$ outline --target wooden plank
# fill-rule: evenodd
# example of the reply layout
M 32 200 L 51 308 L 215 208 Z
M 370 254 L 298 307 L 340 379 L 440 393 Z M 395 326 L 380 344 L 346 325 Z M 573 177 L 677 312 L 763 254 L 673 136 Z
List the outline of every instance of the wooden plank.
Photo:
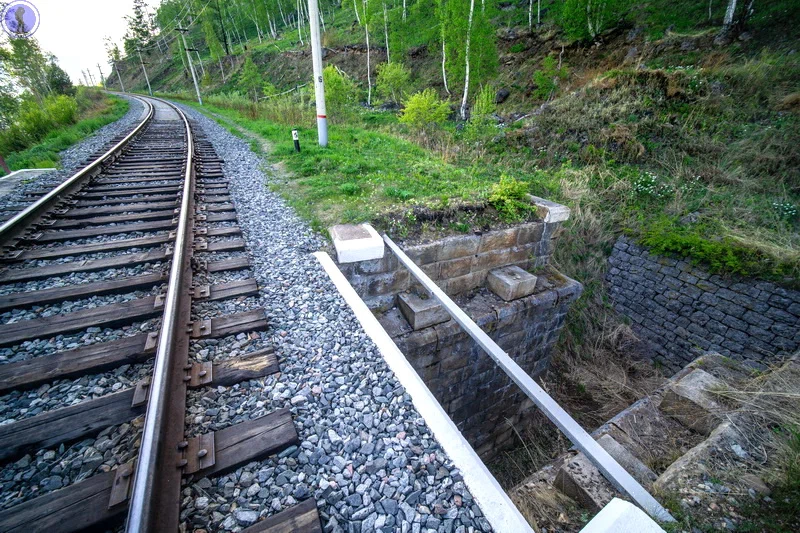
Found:
M 127 505 L 123 504 L 108 508 L 115 474 L 113 470 L 108 472 L 97 474 L 79 482 L 30 500 L 0 512 L 0 531 L 7 533 L 31 533 L 35 532 L 64 533 L 83 530 L 122 518 L 127 509 Z
M 73 208 L 65 212 L 63 216 L 69 218 L 92 217 L 131 212 L 158 210 L 170 208 L 174 208 L 178 205 L 176 201 L 169 201 L 167 202 L 150 202 L 132 203 L 119 206 L 112 206 L 105 208 L 100 207 L 94 208 Z
M 116 224 L 126 222 L 133 222 L 145 220 L 172 219 L 175 215 L 174 209 L 163 210 L 140 213 L 134 213 L 122 215 L 115 215 L 78 219 L 62 218 L 45 227 L 61 229 L 72 228 L 78 227 L 82 228 L 93 225 Z
M 210 213 L 222 212 L 235 211 L 235 207 L 231 204 L 216 204 L 207 206 L 206 211 Z
M 103 258 L 94 260 L 76 261 L 33 268 L 6 269 L 0 273 L 0 283 L 8 283 L 45 279 L 51 277 L 70 274 L 74 272 L 90 272 L 157 262 L 167 259 L 166 250 L 158 249 L 128 254 L 122 254 L 112 257 Z
M 260 331 L 266 329 L 268 325 L 264 308 L 261 308 L 253 310 L 211 319 L 211 330 L 210 335 L 213 337 L 222 337 L 243 332 L 256 331 Z
M 71 312 L 65 314 L 27 320 L 3 325 L 0 329 L 0 346 L 11 346 L 24 341 L 78 332 L 90 327 L 112 327 L 129 324 L 134 321 L 159 315 L 161 311 L 155 308 L 155 296 L 149 296 L 144 298 Z
M 153 347 L 148 347 L 148 337 L 157 333 L 144 333 L 126 337 L 113 341 L 99 343 L 28 360 L 0 365 L 0 393 L 34 387 L 58 379 L 68 379 L 83 375 L 89 372 L 100 372 L 127 364 L 137 363 L 145 360 L 153 355 L 155 343 L 152 343 Z
M 215 284 L 210 286 L 210 296 L 207 298 L 211 301 L 217 301 L 236 297 L 257 295 L 259 290 L 255 278 L 247 278 L 247 279 Z
M 12 423 L 0 426 L 0 461 L 19 456 L 31 449 L 50 447 L 80 439 L 98 432 L 107 427 L 129 421 L 142 413 L 144 409 L 131 407 L 134 391 L 134 387 L 123 391 L 107 395 L 96 399 L 88 400 L 72 406 L 51 411 Z
M 89 207 L 108 206 L 128 204 L 136 202 L 137 203 L 144 201 L 152 202 L 157 201 L 170 201 L 179 197 L 175 194 L 156 194 L 143 197 L 133 198 L 135 197 L 118 197 L 95 200 L 84 200 L 78 201 L 72 206 L 76 208 Z
M 215 449 L 216 453 L 214 466 L 197 472 L 198 478 L 226 473 L 243 464 L 264 458 L 285 448 L 299 440 L 289 410 L 284 408 L 253 420 L 243 422 L 215 432 Z
M 170 219 L 165 219 L 156 221 L 126 224 L 107 225 L 83 229 L 73 230 L 47 230 L 43 232 L 40 237 L 35 240 L 36 243 L 46 243 L 117 234 L 131 232 L 160 230 L 173 228 L 176 224 Z
M 273 348 L 270 347 L 213 364 L 211 386 L 231 386 L 244 381 L 261 378 L 270 375 L 279 371 L 278 361 Z
M 128 184 L 140 182 L 144 183 L 148 182 L 165 181 L 175 181 L 176 183 L 180 183 L 182 176 L 178 173 L 174 173 L 170 176 L 166 175 L 165 176 L 143 177 L 117 178 L 104 178 L 96 179 L 91 182 L 92 185 L 105 185 Z
M 205 251 L 210 252 L 233 251 L 240 251 L 245 249 L 245 242 L 241 239 L 234 239 L 232 240 L 220 241 L 208 243 L 207 248 Z
M 182 184 L 161 184 L 157 185 L 152 185 L 144 187 L 140 186 L 121 187 L 117 186 L 109 186 L 89 187 L 80 192 L 75 195 L 76 198 L 89 198 L 97 196 L 113 196 L 143 194 L 158 194 L 168 192 L 179 192 L 182 188 Z
M 249 257 L 234 257 L 226 259 L 207 263 L 206 269 L 209 273 L 214 272 L 228 271 L 245 269 L 250 267 Z
M 241 235 L 241 228 L 237 226 L 231 226 L 233 227 L 209 228 L 206 234 L 208 236 L 220 236 Z
M 157 246 L 175 240 L 166 233 L 151 236 L 131 239 L 122 239 L 114 241 L 94 243 L 90 244 L 55 246 L 44 248 L 37 248 L 23 251 L 19 256 L 13 259 L 17 261 L 37 259 L 48 259 L 92 253 L 113 251 L 131 248 L 143 248 Z
M 314 498 L 310 498 L 286 510 L 271 516 L 243 530 L 242 533 L 322 533 L 322 527 Z
M 13 293 L 0 296 L 0 311 L 18 308 L 24 308 L 36 305 L 43 305 L 60 301 L 73 300 L 94 296 L 130 292 L 141 289 L 146 289 L 167 281 L 168 275 L 158 272 L 137 276 L 125 277 L 103 282 L 88 283 L 58 287 L 22 293 Z M 221 289 L 228 289 L 228 287 L 221 287 Z
M 238 220 L 235 212 L 227 212 L 225 213 L 216 213 L 207 215 L 206 222 L 215 222 L 234 221 Z

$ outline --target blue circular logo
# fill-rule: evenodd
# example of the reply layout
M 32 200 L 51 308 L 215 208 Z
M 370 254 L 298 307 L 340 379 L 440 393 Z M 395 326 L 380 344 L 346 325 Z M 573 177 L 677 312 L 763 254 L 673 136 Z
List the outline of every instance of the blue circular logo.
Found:
M 3 10 L 2 23 L 3 28 L 8 35 L 13 38 L 28 38 L 38 29 L 40 21 L 40 16 L 38 11 L 35 6 L 26 0 L 17 0 L 7 4 Z

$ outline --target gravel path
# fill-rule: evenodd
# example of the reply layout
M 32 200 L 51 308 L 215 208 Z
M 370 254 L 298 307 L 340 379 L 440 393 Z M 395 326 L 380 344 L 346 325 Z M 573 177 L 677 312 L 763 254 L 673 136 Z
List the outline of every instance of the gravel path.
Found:
M 231 387 L 218 387 L 190 397 L 187 423 L 202 428 L 220 428 L 282 406 L 290 406 L 301 443 L 268 460 L 252 463 L 220 478 L 196 480 L 185 488 L 181 517 L 188 530 L 239 531 L 260 518 L 288 508 L 298 501 L 315 497 L 326 532 L 369 532 L 373 531 L 442 532 L 491 531 L 490 525 L 464 485 L 460 472 L 452 465 L 377 350 L 311 253 L 323 247 L 323 241 L 276 195 L 267 189 L 262 160 L 250 151 L 248 144 L 193 110 L 187 109 L 225 162 L 224 168 L 253 263 L 254 274 L 262 288 L 258 301 L 267 311 L 271 328 L 267 335 L 280 359 L 281 374 Z M 221 343 L 200 357 L 212 359 L 224 357 L 227 345 Z
M 37 197 L 25 196 L 29 192 L 53 188 L 76 172 L 82 165 L 88 157 L 105 147 L 117 136 L 127 133 L 139 123 L 143 107 L 139 101 L 129 97 L 122 96 L 130 102 L 129 110 L 122 118 L 99 129 L 95 133 L 60 153 L 60 169 L 40 175 L 29 183 L 22 184 L 10 195 L 0 198 L 0 211 L 19 211 L 34 201 Z M 3 220 L 11 217 L 3 216 Z

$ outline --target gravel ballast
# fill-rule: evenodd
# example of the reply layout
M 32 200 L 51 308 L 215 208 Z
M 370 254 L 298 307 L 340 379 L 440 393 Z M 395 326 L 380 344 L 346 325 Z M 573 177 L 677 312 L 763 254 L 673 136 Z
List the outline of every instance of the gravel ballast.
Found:
M 262 517 L 280 512 L 307 498 L 315 497 L 326 532 L 368 532 L 372 531 L 443 532 L 491 531 L 491 526 L 465 486 L 462 477 L 442 449 L 374 345 L 312 254 L 325 245 L 280 197 L 266 188 L 268 178 L 261 170 L 265 162 L 252 152 L 247 143 L 199 113 L 186 109 L 225 161 L 224 169 L 261 292 L 257 302 L 266 309 L 270 328 L 267 335 L 279 358 L 281 374 L 228 387 L 217 387 L 189 398 L 188 424 L 197 428 L 216 429 L 283 407 L 290 407 L 301 442 L 270 459 L 249 464 L 221 478 L 195 480 L 184 488 L 181 518 L 189 530 L 200 528 L 210 531 L 240 531 Z M 224 346 L 217 346 L 209 358 L 223 357 Z

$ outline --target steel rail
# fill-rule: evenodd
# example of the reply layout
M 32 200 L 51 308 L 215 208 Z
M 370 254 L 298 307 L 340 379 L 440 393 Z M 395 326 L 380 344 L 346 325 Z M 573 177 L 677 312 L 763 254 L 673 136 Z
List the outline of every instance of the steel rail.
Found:
M 185 327 L 188 316 L 182 316 L 181 307 L 188 296 L 184 286 L 193 230 L 193 209 L 194 148 L 193 137 L 187 117 L 177 106 L 163 100 L 154 98 L 171 106 L 183 121 L 187 132 L 187 160 L 180 216 L 176 233 L 173 255 L 161 326 L 150 387 L 139 453 L 136 465 L 126 527 L 126 532 L 137 533 L 163 530 L 169 521 L 159 516 L 157 502 L 167 496 L 154 489 L 166 476 L 169 484 L 180 483 L 181 472 L 176 464 L 165 462 L 161 455 L 170 444 L 166 436 L 167 425 L 178 421 L 168 419 L 169 398 L 178 391 L 172 390 L 171 383 L 175 378 L 175 362 L 174 353 L 181 329 Z M 183 423 L 181 418 L 179 434 L 183 435 Z
M 603 448 L 501 348 L 416 265 L 385 233 L 382 239 L 416 280 L 424 286 L 443 306 L 450 315 L 525 393 L 537 406 L 601 472 L 617 489 L 628 495 L 653 518 L 663 522 L 675 522 L 675 518 L 646 490 Z
M 69 194 L 75 191 L 87 177 L 91 177 L 99 173 L 103 164 L 118 157 L 126 146 L 138 135 L 154 116 L 154 108 L 152 104 L 142 98 L 132 96 L 146 105 L 148 109 L 147 115 L 131 132 L 115 145 L 88 165 L 84 167 L 45 195 L 0 226 L 0 244 L 7 244 L 16 238 L 20 237 L 35 221 L 41 217 L 59 201 L 63 195 Z

